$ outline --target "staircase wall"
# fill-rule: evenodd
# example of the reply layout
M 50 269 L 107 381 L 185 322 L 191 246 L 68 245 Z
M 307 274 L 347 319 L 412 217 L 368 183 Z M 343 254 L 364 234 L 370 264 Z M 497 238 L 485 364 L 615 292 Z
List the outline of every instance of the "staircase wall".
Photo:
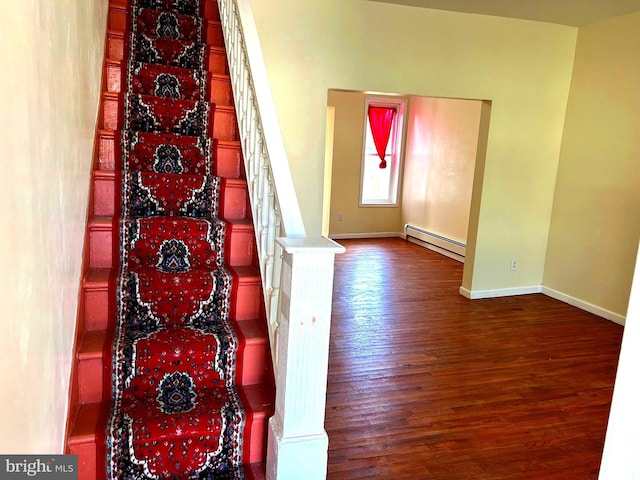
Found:
M 80 276 L 94 133 L 99 99 L 108 1 L 104 0 L 81 1 L 73 0 L 39 0 L 34 2 L 7 2 L 0 18 L 0 29 L 3 39 L 0 48 L 4 74 L 0 78 L 0 144 L 2 148 L 3 166 L 0 182 L 2 197 L 0 204 L 0 263 L 4 278 L 0 292 L 2 327 L 0 343 L 3 358 L 0 369 L 0 423 L 2 427 L 0 450 L 4 453 L 62 453 Z

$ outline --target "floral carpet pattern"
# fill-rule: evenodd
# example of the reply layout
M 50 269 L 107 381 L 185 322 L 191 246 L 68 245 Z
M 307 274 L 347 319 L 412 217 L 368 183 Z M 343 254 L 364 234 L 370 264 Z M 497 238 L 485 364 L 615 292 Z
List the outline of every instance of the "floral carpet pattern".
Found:
M 106 449 L 107 479 L 242 479 L 242 439 L 246 418 L 235 385 L 238 340 L 229 319 L 232 278 L 224 264 L 225 222 L 217 218 L 221 180 L 211 175 L 213 168 L 211 128 L 215 109 L 207 100 L 206 44 L 202 38 L 207 26 L 200 0 L 131 0 L 126 61 L 122 147 L 123 170 L 119 248 L 120 269 L 117 281 L 117 308 L 110 377 L 111 413 L 107 422 Z

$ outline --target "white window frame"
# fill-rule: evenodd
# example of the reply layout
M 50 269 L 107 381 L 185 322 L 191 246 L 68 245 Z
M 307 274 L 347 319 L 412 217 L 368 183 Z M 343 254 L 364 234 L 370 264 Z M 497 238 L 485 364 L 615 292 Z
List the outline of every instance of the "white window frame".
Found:
M 362 146 L 362 157 L 359 202 L 359 207 L 398 207 L 400 199 L 400 177 L 404 152 L 405 124 L 405 114 L 407 103 L 406 99 L 383 97 L 371 97 L 367 96 L 365 100 L 364 123 Z M 375 168 L 379 168 L 380 159 L 378 155 L 367 154 L 367 134 L 369 127 L 368 110 L 370 106 L 394 107 L 398 110 L 391 133 L 387 150 L 390 154 L 386 155 L 387 167 L 390 173 L 389 184 L 389 196 L 385 199 L 363 199 L 365 182 L 365 168 L 369 159 L 369 167 L 376 160 Z

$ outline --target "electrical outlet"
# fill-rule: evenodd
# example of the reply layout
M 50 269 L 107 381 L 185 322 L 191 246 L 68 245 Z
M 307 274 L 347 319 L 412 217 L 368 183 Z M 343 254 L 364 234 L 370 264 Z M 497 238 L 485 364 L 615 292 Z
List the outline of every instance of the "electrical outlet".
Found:
M 518 267 L 518 264 L 517 259 L 512 259 L 510 265 L 510 271 L 516 271 Z
M 342 221 L 344 220 L 344 216 L 342 212 L 341 212 L 339 213 L 338 214 L 338 221 Z

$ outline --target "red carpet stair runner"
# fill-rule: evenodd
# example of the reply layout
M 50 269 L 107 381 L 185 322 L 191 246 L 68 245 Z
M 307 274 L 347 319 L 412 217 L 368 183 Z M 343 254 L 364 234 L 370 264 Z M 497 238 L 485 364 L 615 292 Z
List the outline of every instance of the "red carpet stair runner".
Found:
M 81 478 L 134 479 L 239 479 L 260 477 L 260 467 L 248 464 L 264 462 L 266 420 L 270 412 L 268 349 L 263 318 L 254 306 L 261 305 L 259 278 L 248 288 L 247 276 L 255 262 L 254 236 L 248 216 L 246 188 L 240 181 L 215 176 L 222 171 L 241 171 L 241 167 L 218 166 L 219 138 L 236 147 L 233 111 L 227 107 L 218 112 L 211 99 L 226 97 L 230 104 L 230 86 L 208 71 L 216 52 L 205 40 L 220 39 L 218 23 L 210 17 L 215 5 L 204 0 L 132 0 L 121 8 L 120 23 L 127 23 L 120 66 L 120 91 L 115 101 L 118 119 L 111 119 L 107 98 L 104 103 L 105 127 L 117 126 L 120 148 L 114 142 L 115 164 L 121 167 L 113 184 L 115 222 L 112 243 L 111 309 L 108 327 L 104 333 L 102 402 L 95 406 L 95 444 L 88 443 L 79 430 L 87 429 L 87 405 L 83 405 L 83 379 L 91 378 L 82 359 L 88 338 L 97 337 L 86 324 L 75 377 L 78 385 L 77 418 L 68 444 L 70 453 L 80 453 Z M 100 190 L 97 171 L 93 203 L 100 203 Z M 111 28 L 119 17 L 111 11 Z M 96 459 L 82 458 L 94 452 Z

